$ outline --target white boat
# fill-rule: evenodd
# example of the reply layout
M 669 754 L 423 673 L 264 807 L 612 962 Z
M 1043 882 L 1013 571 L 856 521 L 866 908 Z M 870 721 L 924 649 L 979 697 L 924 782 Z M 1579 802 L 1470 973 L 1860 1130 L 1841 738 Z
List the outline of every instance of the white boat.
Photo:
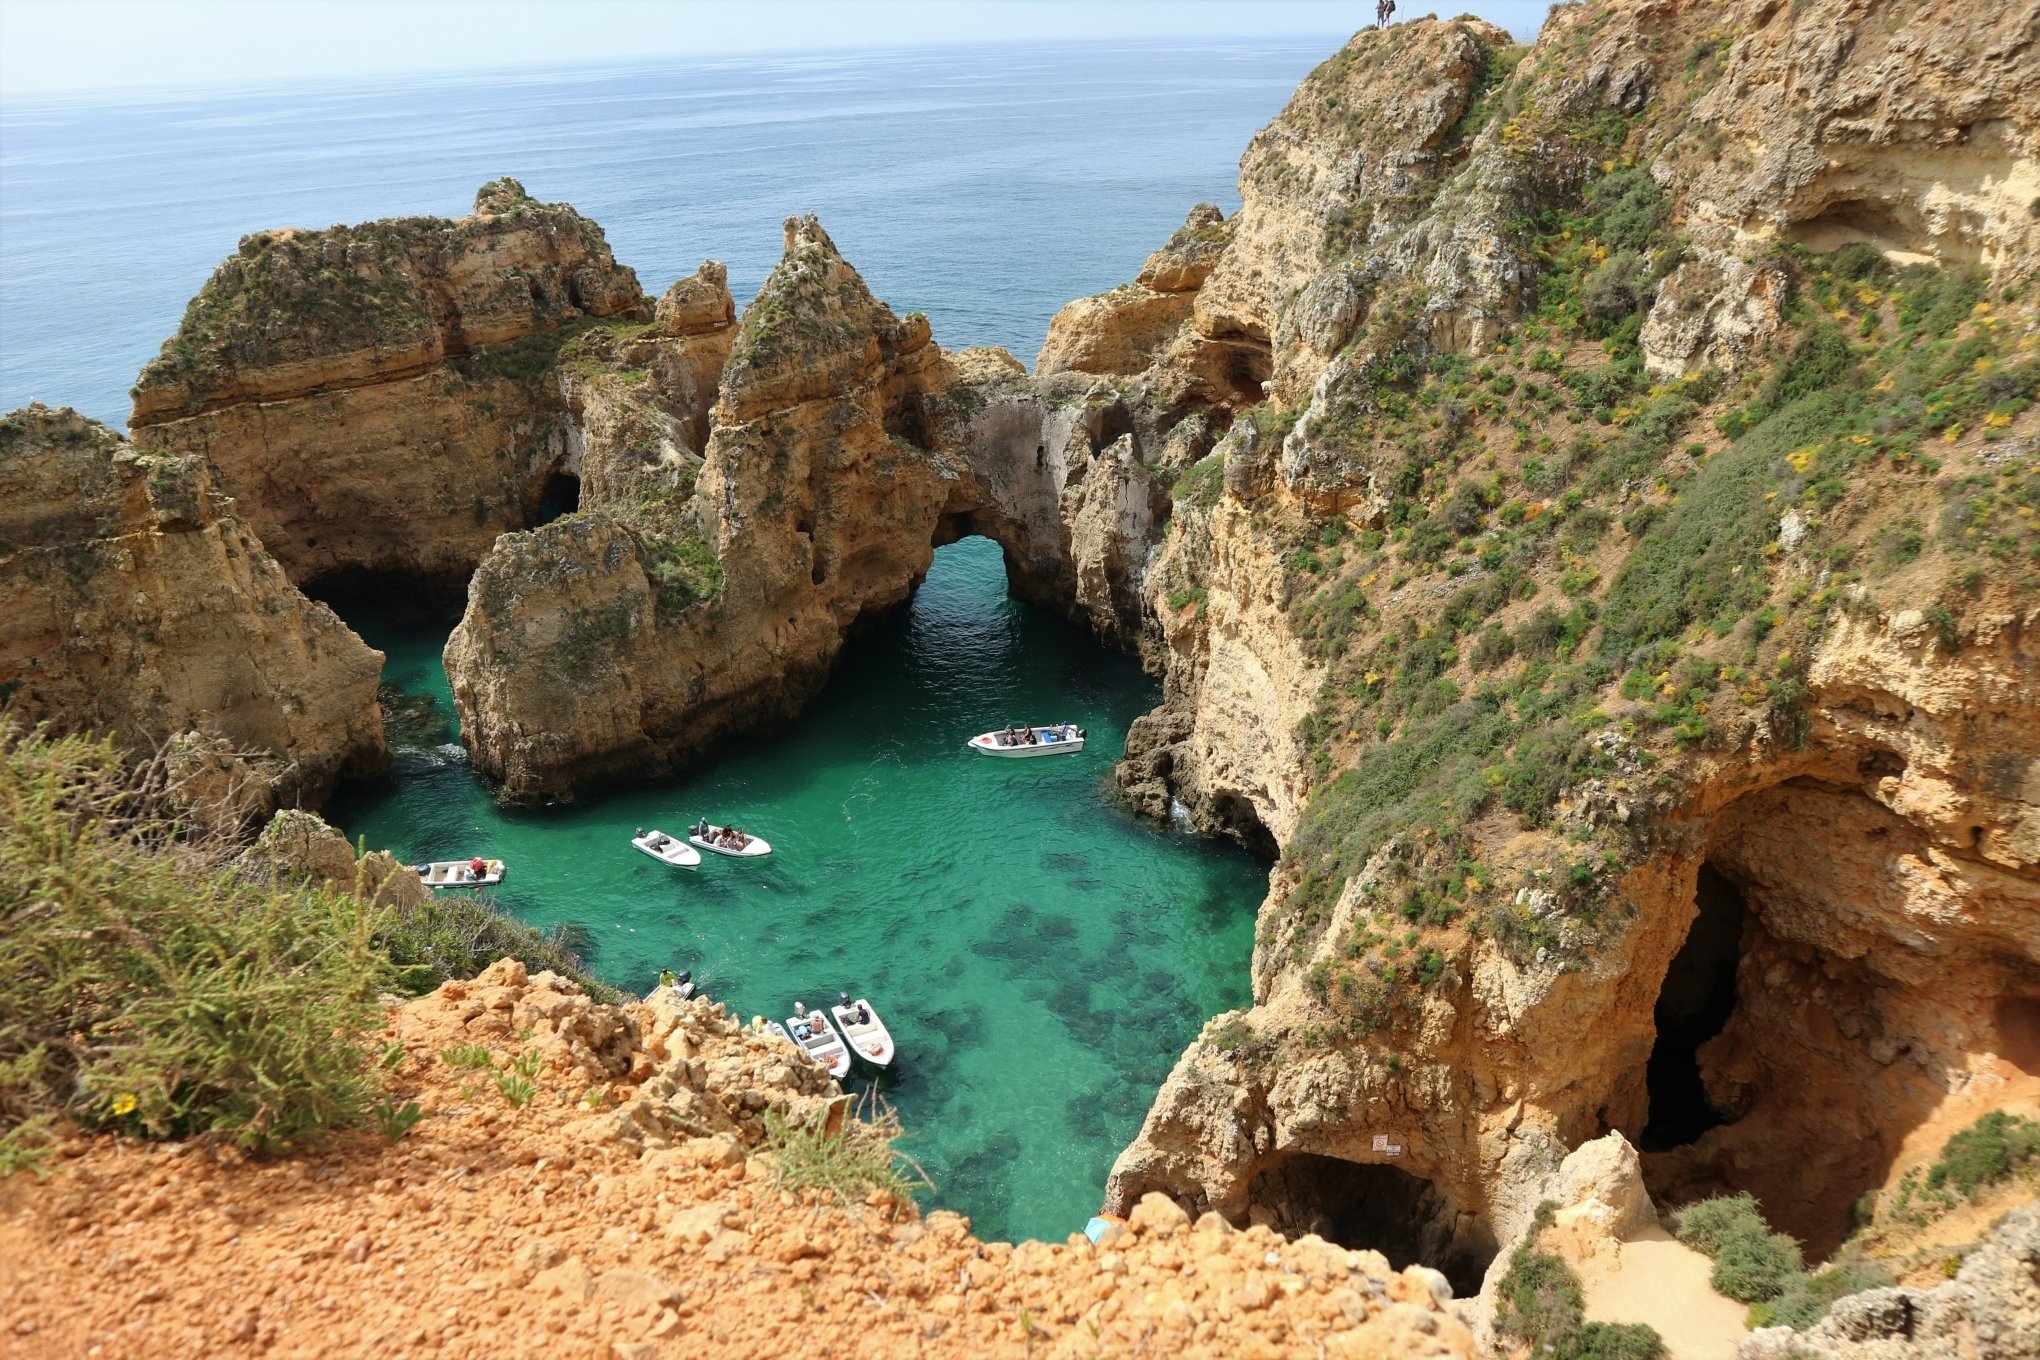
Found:
M 1034 726 L 984 733 L 970 739 L 966 746 L 982 755 L 1003 758 L 1027 758 L 1039 756 L 1080 753 L 1084 748 L 1086 736 L 1084 729 L 1073 724 L 1065 723 L 1047 726 Z
M 799 1007 L 796 1014 L 785 1021 L 794 1042 L 811 1057 L 826 1067 L 832 1077 L 840 1078 L 848 1074 L 851 1066 L 851 1054 L 821 1011 Z
M 688 838 L 691 844 L 701 850 L 729 857 L 749 859 L 763 858 L 772 854 L 772 847 L 760 837 L 746 835 L 742 847 L 732 847 L 718 843 L 718 839 L 728 828 L 703 821 L 690 828 Z
M 875 1068 L 883 1069 L 892 1065 L 895 1055 L 895 1046 L 889 1031 L 878 1014 L 863 997 L 852 1002 L 845 993 L 841 1003 L 831 1008 L 836 1028 L 848 1044 L 856 1058 Z
M 502 881 L 505 871 L 504 861 L 494 859 L 482 860 L 483 868 L 478 874 L 474 868 L 474 859 L 454 861 L 436 861 L 419 864 L 413 867 L 426 886 L 436 888 L 477 888 L 494 885 Z
M 693 868 L 700 863 L 700 853 L 691 846 L 656 829 L 648 831 L 639 828 L 631 843 L 642 852 L 670 866 L 684 868 Z
M 753 1016 L 752 1027 L 755 1032 L 776 1037 L 789 1044 L 795 1044 L 785 1025 L 776 1020 L 768 1020 L 761 1016 Z

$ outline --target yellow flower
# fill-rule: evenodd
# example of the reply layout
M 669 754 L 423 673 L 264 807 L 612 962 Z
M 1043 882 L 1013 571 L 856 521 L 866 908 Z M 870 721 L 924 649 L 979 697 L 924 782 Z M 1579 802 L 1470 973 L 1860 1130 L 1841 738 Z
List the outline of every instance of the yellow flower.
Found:
M 2004 428 L 2011 425 L 2013 418 L 2010 414 L 2001 412 L 1992 412 L 1986 416 L 1983 422 L 1986 428 Z
M 125 1115 L 133 1113 L 138 1107 L 138 1097 L 132 1093 L 122 1093 L 112 1101 L 112 1110 L 115 1115 Z

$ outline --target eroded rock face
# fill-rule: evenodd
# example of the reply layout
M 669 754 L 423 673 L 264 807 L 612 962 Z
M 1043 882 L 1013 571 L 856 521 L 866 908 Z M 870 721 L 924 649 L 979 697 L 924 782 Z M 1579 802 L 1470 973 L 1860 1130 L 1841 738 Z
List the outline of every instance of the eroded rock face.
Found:
M 470 217 L 401 219 L 314 231 L 290 229 L 247 236 L 192 302 L 180 328 L 138 378 L 130 431 L 144 452 L 204 455 L 218 484 L 299 584 L 356 573 L 391 573 L 449 583 L 463 580 L 498 533 L 532 524 L 559 458 L 557 390 L 543 380 L 567 330 L 590 319 L 641 316 L 649 311 L 632 271 L 615 263 L 598 227 L 567 207 L 536 202 L 512 179 L 483 186 Z
M 2021 1026 L 2040 1009 L 2040 866 L 2031 847 L 2040 733 L 2028 574 L 2007 566 L 2021 584 L 1950 603 L 1923 577 L 1857 596 L 1817 636 L 1798 731 L 1751 723 L 1734 755 L 1650 752 L 1613 722 L 1595 736 L 1608 774 L 1566 790 L 1541 831 L 1488 807 L 1472 834 L 1475 858 L 1510 884 L 1501 927 L 1451 936 L 1390 1026 L 1365 1010 L 1371 976 L 1395 976 L 1414 867 L 1438 863 L 1427 833 L 1391 836 L 1308 907 L 1287 863 L 1262 910 L 1250 1011 L 1213 1021 L 1179 1063 L 1107 1187 L 1114 1208 L 1158 1189 L 1243 1222 L 1258 1216 L 1297 1231 L 1394 1233 L 1352 1207 L 1370 1198 L 1402 1205 L 1407 1255 L 1463 1268 L 1521 1229 L 1568 1149 L 1614 1130 L 1639 1147 L 1650 1192 L 1668 1201 L 1747 1188 L 1816 1255 L 1835 1245 L 1854 1199 L 1885 1184 L 1906 1132 L 1951 1105 L 1985 1100 L 2018 1074 Z M 1837 199 L 1868 194 L 1879 222 L 1921 224 L 1913 242 L 1859 233 L 1888 254 L 1983 264 L 2000 280 L 2030 273 L 2029 223 L 1995 234 L 1992 202 L 2023 182 L 2034 65 L 2027 15 L 1934 15 L 1763 5 L 1740 40 L 1702 7 L 1657 3 L 1564 7 L 1520 62 L 1472 26 L 1412 24 L 1356 38 L 1257 140 L 1242 168 L 1247 203 L 1197 296 L 1191 331 L 1265 339 L 1268 404 L 1226 432 L 1182 484 L 1146 581 L 1168 704 L 1135 725 L 1119 779 L 1136 805 L 1291 849 L 1312 797 L 1373 735 L 1317 719 L 1327 675 L 1317 616 L 1290 597 L 1315 585 L 1290 557 L 1367 528 L 1394 534 L 1395 479 L 1432 457 L 1470 468 L 1497 444 L 1454 446 L 1475 415 L 1440 401 L 1418 428 L 1432 453 L 1377 437 L 1394 394 L 1432 363 L 1478 364 L 1539 302 L 1525 217 L 1623 166 L 1586 158 L 1579 125 L 1623 127 L 1676 232 L 1693 223 L 1695 249 L 1644 295 L 1643 358 L 1662 372 L 1768 364 L 1798 277 L 1771 253 L 1778 236 L 1827 250 Z M 1388 227 L 1308 237 L 1309 205 L 1331 206 L 1340 130 L 1320 115 L 1333 80 L 1363 66 L 1424 176 Z M 1567 843 L 1598 832 L 1623 845 L 1624 872 L 1595 899 L 1602 944 L 1580 957 L 1564 897 Z M 1350 621 L 1387 599 L 1393 550 L 1331 627 L 1422 640 L 1456 587 L 1417 584 L 1375 625 Z M 1134 425 L 1190 394 L 1180 336 L 1119 385 Z M 1687 108 L 1766 147 L 1765 176 L 1693 154 Z M 1452 104 L 1477 105 L 1492 90 L 1506 112 L 1440 140 Z M 2005 152 L 1962 189 L 1944 156 L 1972 144 Z M 1518 921 L 1551 945 L 1517 952 L 1496 937 Z M 1965 97 L 1948 75 L 1957 59 L 1975 59 L 1979 88 Z M 1354 666 L 1340 680 L 1352 695 L 1387 678 Z M 1481 89 L 1462 42 L 1504 83 Z M 1855 91 L 1794 84 L 1816 68 Z M 1780 554 L 1804 537 L 1804 519 L 1781 526 Z
M 1830 3 L 1760 6 L 1749 29 L 1708 35 L 1705 61 L 1721 64 L 1721 79 L 1694 105 L 1692 122 L 1666 150 L 1659 164 L 1687 185 L 1687 221 L 1697 250 L 1651 313 L 1644 337 L 1647 362 L 1659 374 L 1676 375 L 1701 364 L 1735 367 L 1778 325 L 1777 275 L 1748 267 L 1753 241 L 1785 241 L 1823 252 L 1862 242 L 1895 261 L 1981 267 L 1999 278 L 2030 277 L 2040 262 L 2040 221 L 2031 210 L 2040 188 L 2040 77 L 2031 58 L 2033 7 L 2029 4 L 1881 14 L 1871 23 L 1857 6 Z
M 474 577 L 467 613 L 447 648 L 447 666 L 475 764 L 514 797 L 567 792 L 597 776 L 656 769 L 703 749 L 721 736 L 792 716 L 821 685 L 845 637 L 860 618 L 900 604 L 932 560 L 932 530 L 950 489 L 932 454 L 893 432 L 919 419 L 931 371 L 943 362 L 920 318 L 901 320 L 870 295 L 813 219 L 789 221 L 786 256 L 735 333 L 718 339 L 716 404 L 699 464 L 677 453 L 629 459 L 604 428 L 582 427 L 584 467 L 635 463 L 652 508 L 624 503 L 629 478 L 590 478 L 582 515 L 500 541 Z M 678 303 L 676 286 L 660 330 L 682 329 L 681 316 L 727 314 L 727 304 Z M 653 369 L 654 400 L 676 394 L 673 365 Z M 720 287 L 719 269 L 691 286 L 696 294 Z M 687 374 L 699 384 L 707 363 Z
M 582 344 L 595 373 L 566 379 L 571 411 L 566 438 L 581 479 L 581 514 L 498 542 L 477 573 L 446 659 L 474 763 L 513 799 L 564 795 L 599 779 L 668 769 L 728 735 L 792 717 L 821 687 L 845 641 L 862 624 L 904 604 L 942 543 L 980 532 L 1002 543 L 1014 594 L 1071 612 L 1109 639 L 1129 643 L 1139 635 L 1147 548 L 1168 501 L 1130 431 L 1080 385 L 1042 392 L 1004 352 L 943 353 L 920 316 L 898 317 L 872 295 L 814 218 L 789 220 L 784 257 L 733 333 L 716 320 L 729 312 L 718 265 L 675 287 L 650 331 L 601 355 Z M 715 376 L 713 409 L 700 403 Z
M 32 405 L 0 420 L 0 598 L 0 711 L 25 724 L 48 720 L 67 730 L 107 732 L 138 753 L 170 741 L 196 796 L 230 824 L 297 798 L 316 803 L 342 775 L 372 773 L 387 760 L 375 690 L 382 660 L 326 608 L 296 590 L 255 533 L 217 495 L 203 459 L 147 453 L 73 411 Z

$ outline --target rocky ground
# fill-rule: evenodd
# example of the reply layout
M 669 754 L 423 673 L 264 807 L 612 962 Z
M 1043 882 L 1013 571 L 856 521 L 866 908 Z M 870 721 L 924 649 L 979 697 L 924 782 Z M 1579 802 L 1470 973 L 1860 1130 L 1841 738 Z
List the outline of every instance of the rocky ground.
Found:
M 760 1116 L 767 1108 L 824 1120 L 840 1104 L 832 1083 L 779 1040 L 748 1033 L 713 1002 L 600 1007 L 561 981 L 507 961 L 390 1013 L 391 1102 L 417 1101 L 425 1117 L 395 1144 L 370 1136 L 316 1154 L 265 1162 L 103 1136 L 71 1140 L 47 1180 L 20 1174 L 0 1186 L 0 1354 L 25 1357 L 406 1355 L 773 1356 L 1469 1356 L 1472 1342 L 1435 1271 L 1392 1272 L 1379 1254 L 1199 1220 L 1157 1196 L 1103 1243 L 983 1243 L 956 1213 L 920 1214 L 879 1194 L 852 1205 L 779 1188 Z M 543 1054 L 535 1098 L 517 1109 L 496 1088 L 515 1051 Z M 462 1045 L 490 1049 L 494 1068 L 457 1066 Z

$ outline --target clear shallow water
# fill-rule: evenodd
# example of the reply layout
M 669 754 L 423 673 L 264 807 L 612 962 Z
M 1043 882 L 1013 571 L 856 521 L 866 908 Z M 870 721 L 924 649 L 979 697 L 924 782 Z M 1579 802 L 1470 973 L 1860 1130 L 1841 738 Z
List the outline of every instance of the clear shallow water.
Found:
M 785 732 L 735 744 L 719 759 L 686 776 L 544 809 L 503 812 L 458 754 L 427 741 L 397 751 L 394 779 L 343 791 L 327 814 L 349 834 L 413 860 L 485 854 L 508 862 L 499 903 L 526 921 L 585 929 L 593 971 L 628 990 L 648 990 L 661 967 L 690 968 L 709 993 L 744 1015 L 787 1016 L 797 998 L 815 1004 L 844 989 L 873 998 L 900 1045 L 900 1071 L 883 1084 L 937 1188 L 933 1202 L 968 1213 L 987 1236 L 1060 1240 L 1096 1209 L 1109 1162 L 1131 1137 L 1172 1061 L 1210 1013 L 1247 1003 L 1247 963 L 1266 866 L 1228 847 L 1141 824 L 1107 801 L 1102 781 L 1131 721 L 1159 698 L 1131 659 L 1103 652 L 1067 622 L 1007 599 L 1000 553 L 987 539 L 945 547 L 909 611 L 851 647 L 823 696 Z M 639 825 L 678 832 L 700 815 L 734 822 L 769 839 L 776 854 L 759 864 L 714 859 L 689 872 L 657 864 L 627 843 Z M 354 610 L 349 622 L 390 655 L 385 681 L 453 713 L 440 657 L 444 623 L 365 617 Z M 1008 763 L 963 750 L 967 737 L 1005 722 L 1067 720 L 1088 728 L 1084 754 Z
M 1251 135 L 1281 107 L 1300 78 L 1347 35 L 1328 31 L 1323 40 L 975 47 L 727 59 L 711 62 L 133 99 L 124 103 L 0 100 L 0 411 L 37 399 L 125 426 L 128 388 L 215 266 L 246 232 L 411 214 L 461 215 L 484 180 L 514 174 L 540 199 L 570 202 L 604 227 L 615 253 L 655 295 L 709 256 L 726 261 L 738 302 L 747 301 L 779 256 L 784 216 L 814 211 L 878 294 L 900 311 L 925 310 L 944 346 L 1003 344 L 1030 365 L 1060 304 L 1126 281 L 1199 199 L 1234 208 L 1236 161 Z

